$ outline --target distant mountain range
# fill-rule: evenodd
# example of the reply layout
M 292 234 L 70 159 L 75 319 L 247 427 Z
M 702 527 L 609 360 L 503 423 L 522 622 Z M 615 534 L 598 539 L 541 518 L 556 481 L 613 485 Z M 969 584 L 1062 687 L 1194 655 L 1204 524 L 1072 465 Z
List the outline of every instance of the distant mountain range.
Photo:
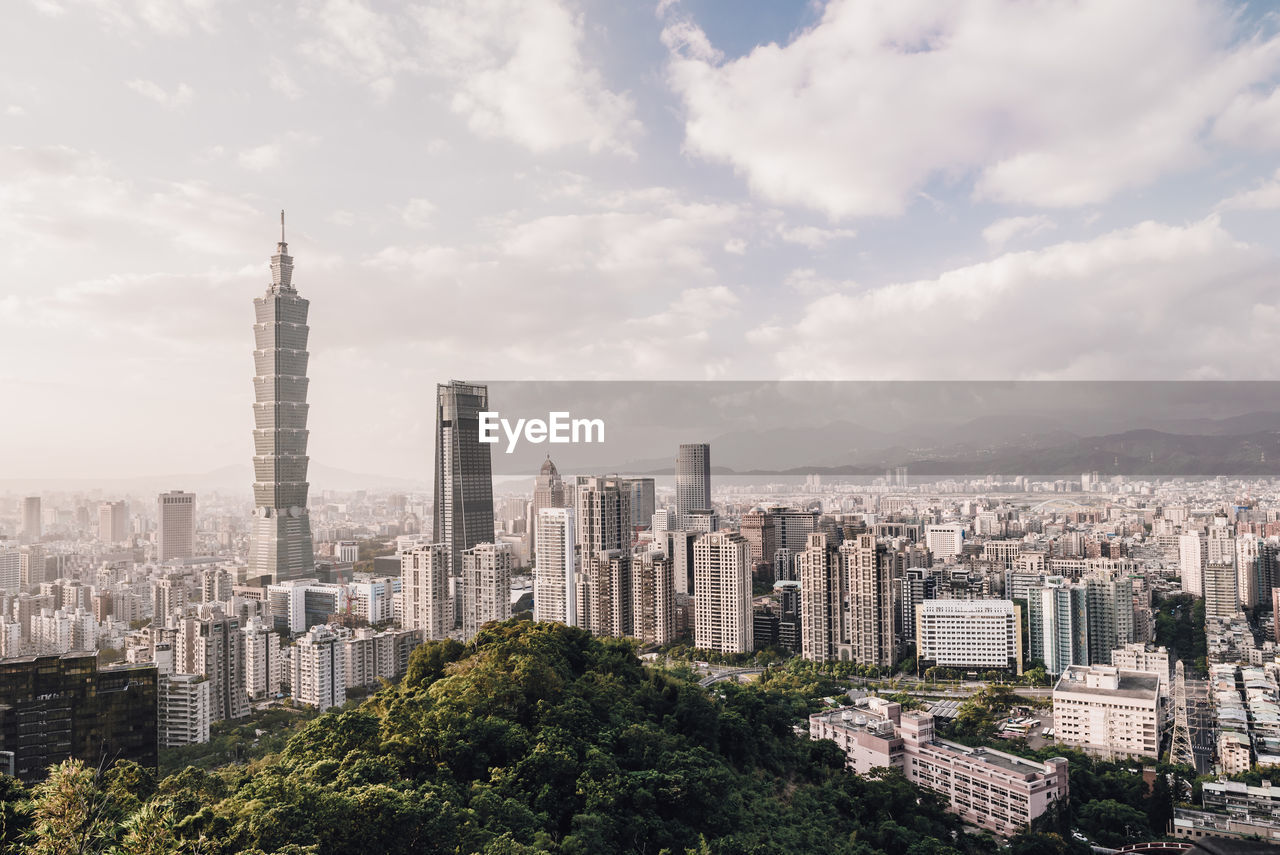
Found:
M 1228 418 L 1168 421 L 1155 428 L 1130 429 L 1098 435 L 1077 433 L 1079 420 L 1033 415 L 1015 418 L 986 417 L 961 424 L 889 434 L 846 422 L 817 426 L 726 433 L 711 440 L 714 469 L 722 474 L 822 474 L 858 476 L 882 475 L 888 469 L 906 465 L 913 477 L 993 474 L 1079 477 L 1082 472 L 1096 471 L 1101 475 L 1155 476 L 1280 475 L 1280 413 L 1256 412 Z M 670 458 L 631 461 L 620 470 L 656 475 L 674 474 Z

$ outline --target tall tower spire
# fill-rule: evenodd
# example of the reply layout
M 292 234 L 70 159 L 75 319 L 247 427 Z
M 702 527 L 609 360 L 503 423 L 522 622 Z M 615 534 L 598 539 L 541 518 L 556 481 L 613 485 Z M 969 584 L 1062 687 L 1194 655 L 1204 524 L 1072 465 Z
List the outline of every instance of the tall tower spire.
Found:
M 271 292 L 295 292 L 291 281 L 293 266 L 293 258 L 288 253 L 288 246 L 285 240 L 285 233 L 284 210 L 281 209 L 281 229 L 280 240 L 277 245 L 275 254 L 271 259 L 272 283 Z
M 255 299 L 255 321 L 254 486 L 255 508 L 251 537 L 248 574 L 251 579 L 266 577 L 273 582 L 307 577 L 313 571 L 314 557 L 308 509 L 307 403 L 308 323 L 309 301 L 299 296 L 291 281 L 293 262 L 284 239 L 282 210 L 281 239 L 271 260 L 272 283 L 264 295 Z

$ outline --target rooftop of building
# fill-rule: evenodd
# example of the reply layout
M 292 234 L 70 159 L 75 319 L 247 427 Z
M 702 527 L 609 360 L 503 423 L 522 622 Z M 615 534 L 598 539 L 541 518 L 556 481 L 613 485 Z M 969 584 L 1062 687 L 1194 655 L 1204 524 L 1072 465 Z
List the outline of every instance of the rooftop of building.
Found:
M 1158 697 L 1160 689 L 1160 677 L 1152 673 L 1117 669 L 1109 666 L 1082 666 L 1072 665 L 1064 671 L 1054 689 L 1054 695 L 1067 694 L 1084 696 L 1126 698 L 1145 700 L 1153 700 Z
M 1046 770 L 1044 763 L 983 747 L 972 747 L 944 740 L 935 740 L 934 744 L 945 748 L 954 753 L 962 755 L 975 762 L 980 762 L 1019 775 L 1045 774 Z M 1052 760 L 1066 762 L 1065 758 L 1051 758 Z
M 1218 792 L 1232 795 L 1253 797 L 1274 800 L 1280 799 L 1280 786 L 1273 786 L 1269 780 L 1264 779 L 1261 786 L 1254 786 L 1240 781 L 1205 781 L 1202 785 L 1203 789 L 1210 792 Z

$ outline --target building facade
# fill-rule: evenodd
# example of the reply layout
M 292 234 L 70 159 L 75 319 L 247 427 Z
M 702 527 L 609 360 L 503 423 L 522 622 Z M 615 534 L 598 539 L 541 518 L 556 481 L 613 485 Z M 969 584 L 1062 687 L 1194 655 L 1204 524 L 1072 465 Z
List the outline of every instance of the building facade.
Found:
M 921 669 L 934 665 L 953 669 L 983 671 L 998 670 L 1021 674 L 1023 658 L 1020 606 L 1009 600 L 927 600 L 916 606 L 916 638 L 917 660 Z
M 675 465 L 676 495 L 677 513 L 679 520 L 678 525 L 684 528 L 686 517 L 692 512 L 698 510 L 708 510 L 712 509 L 710 471 L 710 445 L 704 443 L 680 444 Z
M 159 494 L 157 502 L 158 536 L 157 547 L 157 560 L 164 562 L 169 560 L 191 558 L 194 554 L 195 522 L 195 495 L 177 490 Z
M 696 647 L 726 653 L 750 653 L 753 649 L 752 587 L 750 549 L 746 539 L 736 532 L 721 531 L 703 535 L 694 543 L 694 573 L 695 583 L 694 606 L 694 642 Z
M 463 639 L 468 640 L 474 637 L 481 627 L 490 622 L 506 620 L 511 617 L 511 575 L 513 564 L 512 550 L 505 544 L 482 543 L 462 553 L 462 596 L 463 612 L 461 620 Z
M 1055 757 L 1042 763 L 986 748 L 974 748 L 936 738 L 933 715 L 921 712 L 903 712 L 898 704 L 871 697 L 854 706 L 812 714 L 809 719 L 811 739 L 831 739 L 844 751 L 849 767 L 862 775 L 879 766 L 897 769 L 911 782 L 941 795 L 948 801 L 948 809 L 966 822 L 1005 836 L 1016 834 L 1048 810 L 1056 802 L 1068 798 L 1068 760 Z
M 439 640 L 448 637 L 454 626 L 453 600 L 450 594 L 451 565 L 450 550 L 446 544 L 432 543 L 413 547 L 401 553 L 402 571 L 401 585 L 402 611 L 402 627 L 420 631 L 424 640 Z
M 1113 666 L 1068 666 L 1057 682 L 1052 695 L 1055 733 L 1058 742 L 1107 758 L 1132 757 L 1158 758 L 1164 723 L 1160 676 L 1152 673 L 1121 670 Z
M 254 451 L 254 512 L 250 537 L 247 576 L 252 579 L 267 578 L 270 583 L 305 578 L 314 571 L 314 555 L 308 503 L 308 376 L 309 301 L 301 297 L 292 283 L 293 261 L 284 238 L 282 211 L 281 239 L 271 260 L 272 282 L 264 296 L 255 298 Z
M 433 542 L 449 547 L 450 576 L 460 576 L 462 553 L 480 543 L 493 541 L 495 535 L 490 444 L 480 442 L 478 413 L 489 410 L 488 390 L 486 386 L 455 381 L 437 386 L 436 409 L 435 474 L 433 516 Z
M 130 760 L 154 770 L 158 764 L 158 673 L 155 663 L 98 667 L 96 650 L 49 656 L 27 656 L 0 660 L 0 751 L 13 751 L 15 776 L 26 783 L 44 779 L 50 766 L 72 757 L 83 760 L 89 767 L 108 766 L 120 760 Z
M 551 621 L 577 626 L 577 581 L 575 569 L 576 540 L 575 535 L 575 515 L 571 509 L 560 507 L 544 507 L 539 510 L 537 526 L 537 554 L 534 572 L 534 619 L 538 621 Z

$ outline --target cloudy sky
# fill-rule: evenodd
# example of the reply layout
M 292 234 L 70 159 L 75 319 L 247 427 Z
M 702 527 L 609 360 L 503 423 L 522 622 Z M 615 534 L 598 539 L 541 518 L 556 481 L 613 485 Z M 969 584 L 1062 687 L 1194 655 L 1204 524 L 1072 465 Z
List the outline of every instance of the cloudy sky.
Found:
M 312 301 L 312 458 L 333 467 L 418 477 L 429 471 L 433 383 L 449 379 L 923 378 L 1196 379 L 1280 377 L 1280 26 L 1269 5 L 1197 0 L 829 0 L 663 0 L 659 3 L 606 0 L 11 0 L 0 28 L 0 475 L 98 478 L 202 471 L 249 460 L 252 298 L 265 289 L 280 209 L 286 207 L 298 289 Z

